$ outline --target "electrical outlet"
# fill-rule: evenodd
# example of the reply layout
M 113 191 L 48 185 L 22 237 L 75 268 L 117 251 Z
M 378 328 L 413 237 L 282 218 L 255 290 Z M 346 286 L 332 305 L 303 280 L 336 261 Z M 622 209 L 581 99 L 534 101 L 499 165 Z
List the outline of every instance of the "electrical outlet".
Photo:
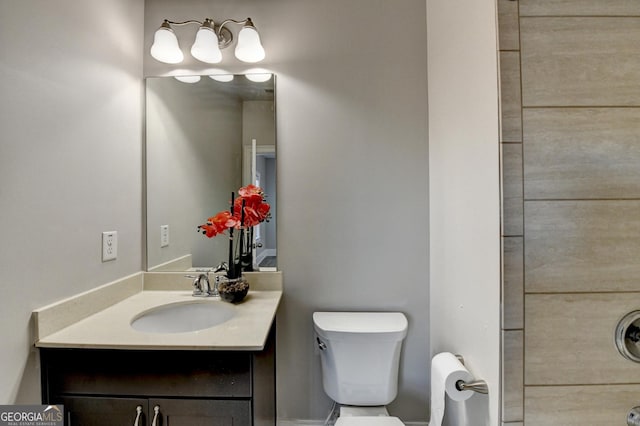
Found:
M 169 225 L 161 225 L 160 228 L 160 236 L 161 234 L 160 243 L 160 248 L 169 246 Z
M 102 261 L 104 262 L 117 259 L 117 231 L 108 231 L 102 233 Z

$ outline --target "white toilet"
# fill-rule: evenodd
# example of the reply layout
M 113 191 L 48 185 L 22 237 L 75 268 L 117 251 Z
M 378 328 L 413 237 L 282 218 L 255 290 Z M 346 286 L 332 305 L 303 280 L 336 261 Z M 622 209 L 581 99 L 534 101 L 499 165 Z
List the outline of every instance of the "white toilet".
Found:
M 313 319 L 316 341 L 320 350 L 324 392 L 340 405 L 340 416 L 334 426 L 404 426 L 403 422 L 396 417 L 389 416 L 385 406 L 394 400 L 397 394 L 398 369 L 402 342 L 406 335 L 408 323 L 403 313 L 375 312 L 314 312 Z

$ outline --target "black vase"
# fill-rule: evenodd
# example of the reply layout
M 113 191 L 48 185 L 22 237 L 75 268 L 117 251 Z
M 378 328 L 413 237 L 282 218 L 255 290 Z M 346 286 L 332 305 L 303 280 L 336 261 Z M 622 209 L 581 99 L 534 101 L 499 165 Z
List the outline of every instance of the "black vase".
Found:
M 239 277 L 241 278 L 222 280 L 218 286 L 218 291 L 221 299 L 227 302 L 234 303 L 238 303 L 242 301 L 246 296 L 249 290 L 249 285 L 245 278 Z
M 253 227 L 251 227 L 246 230 L 244 229 L 241 230 L 240 239 L 240 252 L 238 261 L 239 265 L 239 269 L 240 273 L 245 272 L 249 272 L 253 271 Z

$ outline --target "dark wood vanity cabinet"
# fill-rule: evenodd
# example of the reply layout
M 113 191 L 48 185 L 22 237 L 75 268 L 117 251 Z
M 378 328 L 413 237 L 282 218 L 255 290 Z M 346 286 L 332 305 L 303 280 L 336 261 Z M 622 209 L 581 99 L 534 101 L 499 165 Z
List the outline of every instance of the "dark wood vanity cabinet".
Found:
M 182 426 L 219 426 L 252 425 L 250 401 L 233 399 L 226 400 L 218 399 L 170 399 L 152 398 L 148 399 L 68 396 L 61 398 L 61 402 L 64 406 L 67 425 L 102 426 L 136 425 L 141 426 L 147 425 Z
M 263 352 L 238 351 L 181 350 L 177 351 L 156 350 L 40 349 L 42 373 L 42 399 L 44 404 L 64 404 L 66 426 L 123 426 L 127 425 L 152 426 L 275 426 L 275 386 L 274 333 L 272 332 Z

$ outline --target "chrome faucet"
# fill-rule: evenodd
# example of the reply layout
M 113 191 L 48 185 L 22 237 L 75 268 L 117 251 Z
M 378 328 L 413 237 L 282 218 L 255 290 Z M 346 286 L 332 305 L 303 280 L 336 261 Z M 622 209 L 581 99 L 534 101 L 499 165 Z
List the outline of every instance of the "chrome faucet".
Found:
M 198 276 L 190 275 L 185 275 L 185 277 L 194 279 L 193 284 L 194 289 L 192 295 L 195 297 L 206 297 L 217 296 L 219 295 L 216 287 L 212 288 L 207 274 L 199 274 Z
M 213 272 L 216 273 L 224 271 L 229 271 L 229 267 L 228 263 L 223 261 L 218 266 L 213 269 Z

